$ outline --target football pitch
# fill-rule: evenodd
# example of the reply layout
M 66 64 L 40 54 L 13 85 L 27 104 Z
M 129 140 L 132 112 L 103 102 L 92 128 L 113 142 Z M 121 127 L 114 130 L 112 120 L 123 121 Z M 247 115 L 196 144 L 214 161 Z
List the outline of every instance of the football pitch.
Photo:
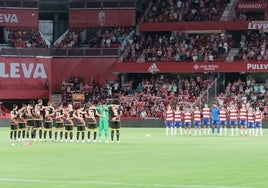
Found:
M 212 136 L 208 137 L 202 136 L 164 136 L 165 128 L 122 128 L 121 133 L 121 143 L 87 143 L 35 142 L 31 145 L 24 145 L 20 143 L 11 144 L 9 140 L 9 128 L 0 128 L 0 188 L 25 188 L 23 187 L 39 188 L 47 187 L 52 188 L 78 188 L 83 187 L 106 188 L 126 188 L 130 187 L 147 188 L 233 188 L 263 188 L 268 187 L 268 130 L 264 130 L 263 137 L 248 137 Z M 150 140 L 145 137 L 146 133 L 150 133 Z

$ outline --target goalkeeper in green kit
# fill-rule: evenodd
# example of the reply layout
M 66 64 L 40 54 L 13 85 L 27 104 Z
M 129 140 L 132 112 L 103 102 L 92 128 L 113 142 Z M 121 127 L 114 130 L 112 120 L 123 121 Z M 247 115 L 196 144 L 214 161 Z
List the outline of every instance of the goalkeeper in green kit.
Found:
M 99 106 L 96 107 L 96 109 L 100 115 L 99 114 L 98 130 L 98 134 L 99 142 L 101 142 L 102 133 L 104 130 L 105 142 L 108 143 L 108 136 L 109 120 L 109 109 L 110 105 L 107 105 L 104 101 L 103 104 Z

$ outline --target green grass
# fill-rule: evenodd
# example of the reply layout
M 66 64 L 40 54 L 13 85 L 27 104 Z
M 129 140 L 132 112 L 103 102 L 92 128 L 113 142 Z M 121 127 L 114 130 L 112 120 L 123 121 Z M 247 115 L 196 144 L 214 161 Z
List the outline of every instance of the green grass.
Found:
M 264 130 L 264 137 L 224 137 L 164 136 L 165 129 L 157 128 L 123 128 L 121 132 L 122 136 L 121 143 L 106 144 L 102 143 L 35 143 L 31 146 L 27 146 L 16 143 L 13 147 L 9 140 L 9 128 L 0 128 L 0 188 L 32 187 L 75 188 L 80 187 L 109 188 L 144 187 L 201 188 L 220 188 L 249 187 L 260 188 L 268 186 L 268 130 Z M 151 139 L 145 139 L 145 133 L 150 133 Z

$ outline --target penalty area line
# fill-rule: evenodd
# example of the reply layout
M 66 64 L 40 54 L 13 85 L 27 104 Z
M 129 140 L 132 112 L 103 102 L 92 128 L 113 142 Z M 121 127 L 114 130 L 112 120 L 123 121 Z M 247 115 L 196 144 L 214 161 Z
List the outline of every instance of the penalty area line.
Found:
M 151 184 L 133 183 L 115 182 L 95 181 L 87 181 L 67 180 L 56 180 L 36 179 L 24 179 L 6 178 L 0 178 L 0 182 L 23 183 L 21 182 L 32 183 L 42 183 L 53 184 L 57 183 L 74 184 L 88 184 L 111 185 L 125 186 L 138 187 L 167 187 L 186 188 L 251 188 L 249 187 L 226 186 L 202 185 L 187 185 L 167 184 Z

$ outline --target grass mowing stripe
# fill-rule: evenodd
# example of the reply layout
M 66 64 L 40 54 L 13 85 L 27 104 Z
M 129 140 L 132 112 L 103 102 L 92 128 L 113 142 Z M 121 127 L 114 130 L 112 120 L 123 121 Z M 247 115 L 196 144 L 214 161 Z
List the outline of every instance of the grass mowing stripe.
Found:
M 149 188 L 153 187 L 204 188 L 265 188 L 268 184 L 268 163 L 267 159 L 268 153 L 267 147 L 268 141 L 268 129 L 264 130 L 263 137 L 238 137 L 224 136 L 220 137 L 216 136 L 165 136 L 165 128 L 122 128 L 121 136 L 121 143 L 88 143 L 34 142 L 31 146 L 23 145 L 19 143 L 12 144 L 9 140 L 9 128 L 0 128 L 0 160 L 1 164 L 0 173 L 0 187 L 11 188 L 51 188 L 49 187 L 58 188 L 85 188 L 89 187 L 100 188 L 117 188 L 134 187 Z M 149 140 L 144 136 L 148 133 L 151 135 Z M 28 181 L 14 181 L 16 180 L 30 180 Z
M 249 187 L 243 187 L 225 186 L 215 186 L 197 185 L 175 185 L 157 184 L 146 184 L 136 183 L 130 184 L 132 183 L 113 182 L 106 182 L 88 181 L 79 181 L 71 180 L 67 181 L 61 180 L 46 180 L 42 179 L 38 180 L 37 179 L 33 180 L 27 179 L 20 179 L 4 178 L 0 178 L 0 181 L 15 182 L 23 182 L 42 183 L 47 183 L 52 184 L 59 183 L 78 184 L 94 184 L 113 185 L 119 185 L 141 187 L 164 187 L 168 187 L 187 188 L 251 188 Z

